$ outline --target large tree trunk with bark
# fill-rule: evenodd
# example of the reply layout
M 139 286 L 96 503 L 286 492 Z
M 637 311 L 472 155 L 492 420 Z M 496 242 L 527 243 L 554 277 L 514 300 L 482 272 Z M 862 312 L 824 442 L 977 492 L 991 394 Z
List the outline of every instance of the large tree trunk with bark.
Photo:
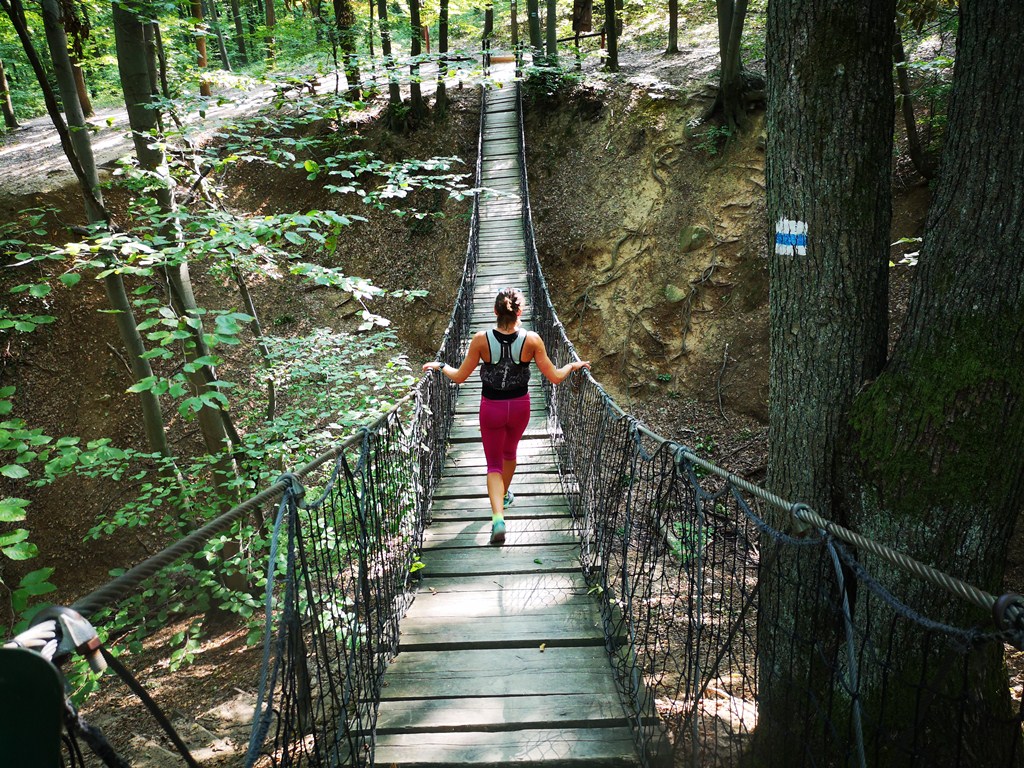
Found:
M 356 18 L 352 0 L 333 0 L 338 43 L 343 57 L 343 67 L 347 85 L 348 98 L 353 101 L 357 101 L 362 98 L 361 79 L 357 53 Z
M 852 400 L 864 382 L 876 376 L 884 364 L 887 338 L 887 280 L 890 228 L 890 171 L 894 111 L 890 59 L 895 0 L 867 0 L 866 4 L 837 4 L 829 0 L 797 0 L 768 6 L 767 203 L 774 236 L 770 245 L 770 370 L 769 487 L 783 498 L 804 502 L 827 517 L 835 512 L 836 450 Z M 832 640 L 822 628 L 829 595 L 799 593 L 803 584 L 816 584 L 826 562 L 805 548 L 790 547 L 780 551 L 772 567 L 763 564 L 758 627 L 759 673 L 759 720 L 754 747 L 755 762 L 787 765 L 827 764 L 833 743 L 809 692 L 831 684 L 829 670 L 816 663 Z M 761 563 L 771 562 L 775 545 L 765 538 Z M 768 522 L 778 529 L 790 530 L 792 521 L 778 517 Z
M 746 109 L 744 101 L 746 86 L 742 65 L 740 44 L 747 11 L 747 0 L 717 0 L 717 14 L 719 34 L 720 68 L 719 89 L 715 100 L 704 117 L 720 111 L 725 124 L 731 128 L 743 127 L 746 120 Z
M 5 125 L 8 129 L 14 129 L 19 127 L 13 107 L 10 92 L 9 85 L 3 61 L 0 59 L 0 110 L 3 114 Z
M 547 0 L 546 7 L 545 23 L 546 31 L 546 47 L 545 52 L 548 66 L 557 66 L 558 57 L 557 42 L 557 0 Z
M 212 95 L 210 84 L 206 76 L 206 69 L 208 65 L 206 35 L 202 31 L 205 27 L 205 23 L 202 0 L 191 0 L 190 8 L 195 30 L 196 47 L 197 57 L 196 62 L 199 73 L 200 94 L 206 98 Z
M 1007 0 L 963 0 L 942 169 L 927 220 L 918 271 L 901 336 L 883 373 L 854 400 L 845 498 L 850 506 L 851 523 L 868 536 L 897 542 L 903 551 L 997 594 L 1001 591 L 1007 548 L 1024 504 L 1024 172 L 1023 90 L 1005 85 L 1024 82 L 1024 4 Z M 1019 725 L 1011 706 L 1000 646 L 971 651 L 972 676 L 966 701 L 935 697 L 922 765 L 953 765 L 956 753 L 970 755 L 973 765 L 1021 765 Z M 869 714 L 879 713 L 889 737 L 877 745 L 880 765 L 906 741 L 907 701 L 886 701 L 873 680 L 865 680 L 864 704 Z M 942 682 L 949 664 L 940 644 L 933 644 L 927 653 L 902 660 L 897 676 L 916 691 L 961 684 L 959 679 Z M 927 616 L 958 625 L 978 622 L 976 613 L 936 591 L 925 590 L 914 607 Z M 911 623 L 897 638 L 900 647 L 922 647 L 923 631 Z M 899 595 L 910 579 L 897 571 L 885 575 L 885 585 Z

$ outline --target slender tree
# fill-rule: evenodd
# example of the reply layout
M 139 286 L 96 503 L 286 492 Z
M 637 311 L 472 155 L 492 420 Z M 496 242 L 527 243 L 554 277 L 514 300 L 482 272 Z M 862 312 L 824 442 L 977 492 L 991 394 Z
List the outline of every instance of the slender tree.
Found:
M 379 22 L 381 43 L 381 50 L 388 79 L 389 95 L 389 106 L 391 110 L 391 116 L 392 122 L 397 118 L 397 108 L 401 106 L 402 102 L 400 87 L 397 76 L 395 64 L 392 54 L 391 33 L 388 19 L 387 0 L 377 0 L 377 13 Z
M 616 72 L 619 68 L 618 55 L 618 29 L 617 6 L 616 0 L 605 0 L 605 30 L 607 53 L 607 58 L 605 62 L 605 69 L 612 72 Z
M 768 5 L 767 208 L 775 234 L 770 253 L 769 488 L 783 497 L 805 502 L 829 518 L 836 516 L 837 447 L 841 444 L 845 418 L 859 389 L 880 372 L 885 359 L 887 336 L 887 276 L 891 214 L 890 173 L 894 111 L 891 54 L 895 0 L 869 0 L 855 4 L 838 4 L 831 0 L 796 0 Z M 827 613 L 826 595 L 805 594 L 782 574 L 801 573 L 803 582 L 813 583 L 819 561 L 802 547 L 779 550 L 780 565 L 762 575 L 758 630 L 759 658 L 759 723 L 755 736 L 757 753 L 774 757 L 774 764 L 804 765 L 829 760 L 822 752 L 830 748 L 828 729 L 819 723 L 808 690 L 819 691 L 831 681 L 816 645 Z M 770 558 L 778 543 L 766 539 L 763 557 Z M 790 530 L 790 519 L 769 520 L 777 529 Z
M 362 98 L 361 77 L 358 60 L 357 47 L 356 17 L 352 0 L 333 0 L 338 44 L 342 53 L 344 70 L 347 86 L 347 93 L 350 100 L 357 101 Z
M 934 178 L 936 171 L 934 160 L 926 152 L 922 144 L 918 130 L 913 101 L 913 95 L 907 69 L 907 60 L 904 48 L 902 35 L 897 25 L 895 33 L 895 40 L 893 50 L 896 78 L 899 95 L 899 102 L 906 132 L 908 149 L 913 164 L 917 171 L 926 179 Z
M 449 0 L 439 0 L 438 36 L 438 64 L 437 85 L 435 93 L 435 116 L 440 119 L 446 115 L 448 107 L 448 100 L 446 88 L 446 79 L 448 63 L 446 56 L 448 50 Z
M 420 79 L 420 65 L 418 57 L 422 54 L 422 25 L 420 15 L 420 5 L 419 0 L 409 0 L 410 24 L 411 30 L 410 53 L 412 60 L 410 67 L 410 115 L 414 121 L 418 121 L 427 115 L 427 108 L 422 95 Z
M 557 0 L 547 0 L 546 5 L 545 28 L 546 26 L 546 47 L 545 51 L 547 62 L 549 66 L 557 66 L 558 59 L 557 40 Z
M 266 59 L 269 64 L 273 64 L 275 57 L 275 37 L 276 19 L 275 0 L 265 0 L 265 24 L 267 31 L 265 39 L 266 53 Z
M 8 80 L 2 59 L 0 59 L 0 110 L 3 114 L 5 125 L 8 129 L 15 129 L 19 127 L 13 107 Z
M 668 15 L 669 19 L 668 36 L 668 41 L 666 51 L 666 55 L 672 55 L 680 53 L 678 46 L 678 19 L 679 15 L 678 0 L 669 0 L 668 5 Z
M 539 9 L 539 0 L 527 0 L 528 20 L 529 36 L 532 56 L 534 65 L 539 65 L 543 56 L 543 45 L 540 22 Z
M 228 71 L 232 69 L 227 51 L 221 23 L 219 9 L 215 0 L 204 0 L 203 4 L 205 9 L 209 11 L 208 15 L 212 20 L 212 26 L 218 45 L 218 54 L 221 61 L 221 66 L 223 70 Z M 318 24 L 317 29 L 321 29 Z
M 230 0 L 231 13 L 234 30 L 234 36 L 239 58 L 243 66 L 248 64 L 248 56 L 245 31 L 243 25 L 243 21 L 240 0 Z
M 193 21 L 197 55 L 196 63 L 199 71 L 200 83 L 200 94 L 206 98 L 212 95 L 211 87 L 206 75 L 206 69 L 208 65 L 206 36 L 205 31 L 205 21 L 202 0 L 190 0 L 190 10 Z
M 94 112 L 85 79 L 84 72 L 80 63 L 84 57 L 85 43 L 91 33 L 91 26 L 86 5 L 77 5 L 69 0 L 61 0 L 61 18 L 69 43 L 69 57 L 78 95 L 78 99 L 84 115 L 89 118 Z

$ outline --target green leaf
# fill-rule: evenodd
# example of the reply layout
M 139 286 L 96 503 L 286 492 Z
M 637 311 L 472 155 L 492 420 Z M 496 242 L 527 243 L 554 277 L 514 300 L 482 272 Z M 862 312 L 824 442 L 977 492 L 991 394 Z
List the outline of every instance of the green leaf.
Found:
M 40 283 L 31 286 L 29 290 L 30 295 L 37 298 L 42 298 L 46 296 L 51 292 L 51 288 L 48 284 Z
M 78 273 L 67 273 L 60 276 L 60 281 L 69 288 L 75 286 L 81 279 L 81 275 Z
M 15 329 L 22 332 L 29 332 L 34 331 L 37 326 L 33 323 L 25 321 L 17 321 L 14 325 Z
M 304 243 L 304 239 L 300 235 L 293 231 L 289 230 L 284 233 L 286 239 L 294 244 L 298 244 L 300 245 Z
M 0 535 L 0 547 L 7 547 L 26 541 L 29 536 L 29 531 L 25 529 L 16 529 L 9 533 Z
M 30 559 L 34 557 L 38 554 L 38 548 L 34 544 L 24 541 L 11 546 L 0 549 L 9 559 L 18 561 Z
M 55 569 L 52 567 L 44 567 L 28 573 L 20 580 L 20 585 L 25 587 L 44 584 L 52 575 Z
M 25 507 L 29 504 L 28 500 L 11 497 L 0 500 L 0 522 L 18 522 L 24 520 L 26 517 Z
M 29 474 L 28 470 L 24 467 L 16 464 L 11 464 L 0 468 L 0 475 L 13 479 L 21 479 L 28 476 Z

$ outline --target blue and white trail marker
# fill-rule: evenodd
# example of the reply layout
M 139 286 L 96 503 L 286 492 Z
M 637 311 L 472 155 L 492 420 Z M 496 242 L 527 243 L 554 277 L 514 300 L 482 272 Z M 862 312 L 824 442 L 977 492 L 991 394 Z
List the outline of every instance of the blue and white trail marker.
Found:
M 807 237 L 808 225 L 803 222 L 780 218 L 776 225 L 775 246 L 775 253 L 779 255 L 796 255 L 805 256 L 807 251 Z

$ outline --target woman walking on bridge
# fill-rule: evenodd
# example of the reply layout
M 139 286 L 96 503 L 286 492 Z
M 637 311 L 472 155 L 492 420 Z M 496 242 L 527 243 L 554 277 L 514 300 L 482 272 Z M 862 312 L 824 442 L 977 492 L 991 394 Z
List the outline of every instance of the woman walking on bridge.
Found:
M 558 368 L 549 358 L 543 341 L 539 335 L 521 328 L 520 319 L 525 301 L 522 293 L 514 288 L 505 288 L 498 293 L 495 302 L 496 328 L 474 334 L 465 358 L 457 369 L 437 360 L 424 364 L 423 370 L 438 370 L 457 384 L 465 383 L 480 362 L 483 391 L 480 405 L 479 420 L 487 468 L 487 487 L 492 513 L 491 545 L 502 545 L 505 539 L 504 509 L 513 503 L 514 497 L 509 487 L 517 465 L 517 446 L 530 420 L 530 401 L 528 390 L 531 360 L 535 362 L 543 375 L 554 384 L 562 383 L 573 371 L 590 367 L 589 361 L 575 361 Z

